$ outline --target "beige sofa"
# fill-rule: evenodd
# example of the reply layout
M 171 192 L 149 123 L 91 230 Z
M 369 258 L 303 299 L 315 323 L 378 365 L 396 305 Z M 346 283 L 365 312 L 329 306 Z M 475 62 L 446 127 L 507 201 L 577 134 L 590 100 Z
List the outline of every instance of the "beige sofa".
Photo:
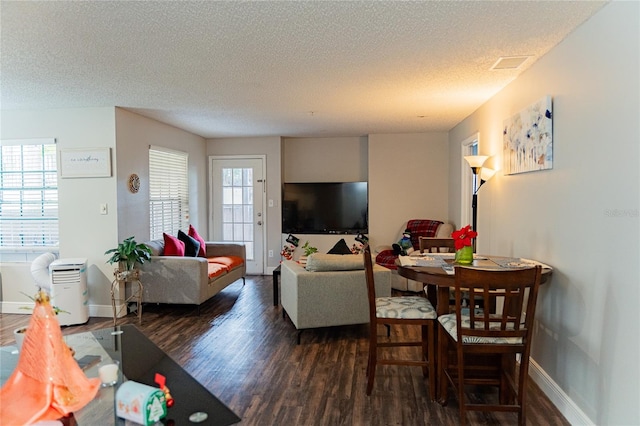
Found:
M 294 261 L 286 260 L 281 263 L 281 305 L 298 332 L 298 344 L 300 341 L 300 334 L 303 329 L 369 323 L 368 297 L 362 255 L 332 255 L 315 253 L 308 257 L 306 268 Z M 374 273 L 377 297 L 391 296 L 391 270 L 374 264 Z
M 160 239 L 144 243 L 152 248 L 151 261 L 140 265 L 141 276 L 140 280 L 143 285 L 143 303 L 191 304 L 200 305 L 239 279 L 245 280 L 246 270 L 246 253 L 244 244 L 223 242 L 206 242 L 206 257 L 192 257 L 164 256 L 164 241 Z M 209 264 L 214 257 L 222 261 L 226 258 L 235 260 L 234 264 L 214 273 L 212 268 Z M 242 262 L 238 265 L 237 258 L 241 258 Z

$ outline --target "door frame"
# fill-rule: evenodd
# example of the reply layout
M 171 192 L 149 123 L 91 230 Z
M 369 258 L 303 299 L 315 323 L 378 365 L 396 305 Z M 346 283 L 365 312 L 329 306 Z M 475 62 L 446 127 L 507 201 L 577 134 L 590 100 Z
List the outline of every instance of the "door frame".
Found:
M 473 192 L 473 175 L 469 166 L 464 157 L 473 154 L 472 147 L 475 144 L 479 150 L 480 140 L 480 135 L 478 131 L 461 142 L 461 197 L 460 222 L 459 227 L 462 227 L 472 223 L 472 206 L 471 208 Z
M 262 167 L 262 177 L 256 179 L 262 179 L 263 183 L 263 189 L 260 201 L 263 221 L 262 230 L 262 259 L 260 259 L 262 272 L 264 276 L 267 263 L 267 226 L 268 220 L 266 206 L 266 154 L 249 154 L 245 155 L 208 155 L 208 189 L 207 193 L 208 199 L 208 215 L 209 239 L 213 238 L 214 222 L 213 213 L 214 209 L 213 204 L 213 190 L 214 188 L 212 170 L 212 163 L 216 160 L 257 160 L 261 161 Z M 254 190 L 254 197 L 257 195 Z

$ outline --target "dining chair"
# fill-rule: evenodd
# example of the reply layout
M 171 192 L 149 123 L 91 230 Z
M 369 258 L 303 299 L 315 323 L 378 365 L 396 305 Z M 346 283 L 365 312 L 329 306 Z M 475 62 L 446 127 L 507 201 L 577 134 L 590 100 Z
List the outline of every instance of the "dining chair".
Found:
M 419 248 L 421 253 L 440 253 L 444 252 L 449 253 L 455 253 L 455 246 L 453 238 L 419 237 Z M 428 298 L 433 304 L 436 299 L 436 292 L 435 287 L 427 284 L 424 288 L 424 290 Z M 453 291 L 451 291 L 450 299 L 453 300 Z
M 443 252 L 442 249 L 444 248 L 448 249 L 444 252 L 453 253 L 455 252 L 454 238 L 441 238 L 423 237 L 419 237 L 419 248 L 421 253 L 429 252 L 428 253 L 435 252 Z
M 448 398 L 447 392 L 449 383 L 456 390 L 460 414 L 460 424 L 465 425 L 467 411 L 500 411 L 517 412 L 519 425 L 525 425 L 526 393 L 534 315 L 541 276 L 541 266 L 526 269 L 502 270 L 484 270 L 462 267 L 455 267 L 455 312 L 438 317 L 438 363 L 439 403 L 446 405 Z M 483 404 L 466 401 L 464 385 L 492 385 L 499 388 L 498 402 Z M 476 304 L 483 306 L 494 306 L 493 300 L 497 297 L 503 300 L 502 312 L 492 312 L 488 309 L 476 308 Z M 470 307 L 463 307 L 462 302 L 463 291 L 468 293 L 471 300 Z M 478 358 L 494 356 L 495 363 L 478 364 Z M 516 354 L 520 354 L 520 366 L 515 365 Z
M 371 250 L 367 244 L 363 251 L 369 307 L 370 319 L 369 346 L 367 372 L 367 395 L 371 394 L 373 387 L 377 365 L 389 365 L 418 366 L 422 367 L 423 375 L 428 377 L 428 385 L 431 399 L 435 401 L 436 395 L 435 340 L 435 322 L 437 317 L 435 309 L 426 298 L 418 296 L 404 296 L 376 297 Z M 420 326 L 420 340 L 393 340 L 389 338 L 385 341 L 379 341 L 377 332 L 380 324 L 388 327 L 395 325 Z M 420 347 L 421 359 L 412 359 L 392 357 L 389 354 L 382 356 L 386 349 L 400 347 Z

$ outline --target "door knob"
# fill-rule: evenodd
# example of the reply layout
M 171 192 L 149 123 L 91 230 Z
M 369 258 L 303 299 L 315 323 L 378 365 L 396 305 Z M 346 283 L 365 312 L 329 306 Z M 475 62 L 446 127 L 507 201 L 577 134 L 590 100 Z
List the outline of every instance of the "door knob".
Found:
M 258 225 L 262 225 L 262 221 L 258 221 L 257 224 Z

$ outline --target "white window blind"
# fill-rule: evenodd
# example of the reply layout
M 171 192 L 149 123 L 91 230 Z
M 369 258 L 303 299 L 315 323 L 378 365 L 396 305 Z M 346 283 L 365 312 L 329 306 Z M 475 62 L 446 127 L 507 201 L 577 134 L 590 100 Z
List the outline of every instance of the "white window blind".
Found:
M 0 246 L 4 252 L 24 253 L 47 250 L 57 247 L 59 243 L 58 218 L 58 186 L 55 139 L 41 139 L 7 140 L 0 141 Z
M 187 233 L 189 222 L 188 159 L 187 153 L 154 146 L 150 146 L 149 153 L 149 188 L 150 210 L 150 235 L 152 239 L 162 238 L 163 232 L 175 236 L 180 229 Z

